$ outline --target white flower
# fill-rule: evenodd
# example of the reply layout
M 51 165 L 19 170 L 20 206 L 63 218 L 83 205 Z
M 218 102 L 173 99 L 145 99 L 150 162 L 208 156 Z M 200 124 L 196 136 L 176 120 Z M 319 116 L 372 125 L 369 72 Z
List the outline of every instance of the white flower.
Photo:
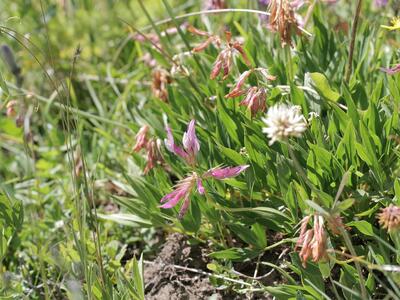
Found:
M 261 118 L 267 127 L 263 128 L 263 133 L 267 134 L 270 139 L 269 145 L 272 145 L 276 140 L 281 141 L 291 136 L 300 137 L 307 128 L 307 124 L 305 119 L 301 112 L 301 108 L 298 106 L 288 106 L 284 104 L 279 104 L 272 107 L 268 110 L 266 118 Z

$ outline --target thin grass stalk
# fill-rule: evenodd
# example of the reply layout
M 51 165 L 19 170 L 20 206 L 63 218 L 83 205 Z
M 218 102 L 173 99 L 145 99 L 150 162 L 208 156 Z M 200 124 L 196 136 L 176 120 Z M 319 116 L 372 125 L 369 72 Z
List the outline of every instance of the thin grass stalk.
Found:
M 150 23 L 152 28 L 156 33 L 158 37 L 162 43 L 165 48 L 166 48 L 168 53 L 172 52 L 170 50 L 170 49 L 165 41 L 167 40 L 161 33 L 161 32 L 157 26 L 143 3 L 143 1 L 142 0 L 138 0 L 139 4 L 143 11 L 147 19 Z
M 355 42 L 359 20 L 360 15 L 362 6 L 362 0 L 358 0 L 358 1 L 353 21 L 351 36 L 351 39 L 349 47 L 349 53 L 348 62 L 345 75 L 345 82 L 349 84 L 350 77 L 352 72 L 353 60 L 355 44 Z
M 287 66 L 286 70 L 287 76 L 287 80 L 289 83 L 294 82 L 294 78 L 293 63 L 291 51 L 289 45 L 287 45 L 284 47 L 284 51 L 286 60 L 286 66 Z
M 53 106 L 65 112 L 69 111 L 69 114 L 71 114 L 86 118 L 87 119 L 91 119 L 99 121 L 108 124 L 123 128 L 132 132 L 133 133 L 132 129 L 128 126 L 119 122 L 115 121 L 87 112 L 78 109 L 58 102 L 54 101 L 53 97 L 49 98 L 33 93 L 25 89 L 19 89 L 14 85 L 12 83 L 6 82 L 8 87 L 15 90 L 19 90 L 26 95 L 31 95 L 36 99 L 48 105 Z
M 221 221 L 220 221 L 218 221 L 216 225 L 217 228 L 220 235 L 220 240 L 222 245 L 226 248 L 227 248 L 227 245 L 225 241 L 224 237 L 226 237 L 229 246 L 232 247 L 233 247 L 233 241 L 232 237 L 230 233 L 223 225 Z M 208 204 L 212 207 L 213 207 L 217 208 L 218 206 L 212 200 L 210 196 L 206 190 L 205 189 L 204 195 L 206 198 Z M 218 209 L 219 215 L 220 215 L 220 219 L 222 220 L 222 215 L 221 210 Z
M 311 18 L 314 11 L 314 9 L 318 1 L 319 0 L 314 0 L 310 6 L 309 7 L 307 11 L 306 15 L 304 19 L 303 27 L 306 28 Z
M 68 161 L 70 166 L 75 197 L 75 198 L 81 201 L 75 201 L 75 205 L 77 213 L 77 219 L 79 231 L 79 239 L 73 231 L 73 225 L 72 230 L 76 246 L 81 259 L 81 262 L 83 266 L 85 280 L 88 287 L 87 291 L 88 299 L 92 299 L 91 288 L 92 284 L 89 267 L 87 263 L 86 242 L 83 223 L 84 225 L 86 221 L 85 214 L 85 207 L 84 203 L 79 195 L 79 189 L 77 181 L 73 171 L 73 164 L 74 158 L 70 150 L 73 148 L 70 127 L 71 121 L 68 107 L 70 102 L 70 86 L 66 87 L 62 81 L 57 84 L 49 74 L 41 61 L 25 43 L 35 47 L 35 49 L 39 49 L 40 54 L 44 55 L 42 51 L 37 46 L 24 36 L 13 30 L 3 26 L 0 26 L 0 31 L 16 41 L 33 57 L 43 71 L 45 76 L 49 81 L 50 84 L 57 93 L 61 95 L 60 99 L 65 101 L 64 103 L 60 103 L 60 106 L 64 106 L 65 110 L 66 116 L 62 115 L 62 124 L 64 132 L 66 132 L 66 141 L 69 151 L 67 151 Z M 70 75 L 71 79 L 76 60 L 80 52 L 80 48 L 78 47 L 73 59 L 72 68 Z M 18 87 L 15 88 L 19 91 Z
M 49 286 L 47 280 L 46 272 L 41 251 L 41 247 L 40 244 L 38 248 L 39 264 L 39 269 L 41 279 L 42 279 L 44 291 L 45 300 L 50 300 L 50 291 Z
M 368 294 L 365 287 L 365 281 L 362 272 L 361 266 L 358 260 L 354 260 L 354 262 L 359 278 L 360 287 L 362 298 L 363 299 L 369 299 Z M 345 230 L 345 229 L 339 226 L 338 228 L 339 228 L 341 235 L 342 235 L 346 245 L 350 252 L 353 257 L 357 257 L 357 255 L 354 248 L 350 238 L 348 234 Z

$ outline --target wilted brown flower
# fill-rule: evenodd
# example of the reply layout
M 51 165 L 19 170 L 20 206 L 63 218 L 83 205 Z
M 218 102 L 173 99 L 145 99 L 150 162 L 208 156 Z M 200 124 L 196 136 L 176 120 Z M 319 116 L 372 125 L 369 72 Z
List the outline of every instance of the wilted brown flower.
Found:
M 203 42 L 199 44 L 199 45 L 192 49 L 192 52 L 198 52 L 202 51 L 208 47 L 211 43 L 213 43 L 218 47 L 220 47 L 221 43 L 221 40 L 219 36 L 210 34 L 210 33 L 200 30 L 192 26 L 189 26 L 187 30 L 193 34 L 204 37 L 207 37 L 207 39 Z
M 162 155 L 161 148 L 161 141 L 154 138 L 153 138 L 148 141 L 146 149 L 147 151 L 147 161 L 146 166 L 144 170 L 144 174 L 146 174 L 157 165 L 163 164 L 164 163 L 164 159 Z
M 306 230 L 307 232 L 307 227 L 308 223 L 311 218 L 311 216 L 307 215 L 309 216 L 306 216 L 301 220 L 299 224 L 300 224 L 300 232 L 299 237 L 296 243 L 295 248 L 295 252 L 299 246 L 300 248 L 304 241 Z
M 167 85 L 171 83 L 172 81 L 170 76 L 168 72 L 164 69 L 155 69 L 152 73 L 152 85 L 151 87 L 154 97 L 158 98 L 164 102 L 168 102 L 168 94 Z
M 265 111 L 266 107 L 266 98 L 267 90 L 262 87 L 256 87 L 242 88 L 246 80 L 253 72 L 257 71 L 267 80 L 272 80 L 277 79 L 273 76 L 268 74 L 267 70 L 263 68 L 257 68 L 249 70 L 242 73 L 239 78 L 235 86 L 224 98 L 233 98 L 238 97 L 242 95 L 246 95 L 244 99 L 240 103 L 240 105 L 245 106 L 251 111 L 251 115 L 254 116 L 257 112 L 261 112 Z
M 231 32 L 227 31 L 226 30 L 225 35 L 226 47 L 220 52 L 215 62 L 212 70 L 210 76 L 211 79 L 215 79 L 222 70 L 223 74 L 223 79 L 226 79 L 229 74 L 231 70 L 233 59 L 234 54 L 239 53 L 245 63 L 250 69 L 251 63 L 244 50 L 242 46 L 242 43 L 236 40 L 233 41 Z M 190 26 L 188 29 L 191 33 L 208 38 L 205 41 L 191 50 L 194 52 L 198 52 L 202 51 L 207 48 L 210 44 L 214 44 L 217 48 L 221 46 L 221 39 L 219 36 L 211 34 Z
M 147 147 L 148 141 L 147 135 L 149 128 L 147 125 L 143 125 L 138 132 L 135 137 L 136 143 L 133 149 L 134 152 L 138 152 L 142 149 Z
M 311 255 L 312 253 L 311 242 L 313 238 L 313 231 L 314 230 L 310 229 L 308 230 L 307 230 L 302 238 L 303 242 L 301 246 L 301 250 L 299 253 L 300 258 L 302 262 L 303 267 L 306 267 L 306 263 L 308 259 Z
M 246 93 L 246 89 L 242 89 L 243 85 L 244 85 L 245 81 L 250 75 L 253 71 L 254 70 L 247 70 L 241 74 L 233 90 L 224 97 L 227 98 L 234 98 L 242 95 Z
M 146 151 L 146 165 L 143 172 L 146 174 L 157 165 L 164 165 L 164 159 L 162 155 L 161 148 L 161 140 L 157 139 L 153 137 L 149 139 L 148 136 L 149 125 L 145 125 L 141 127 L 136 136 L 136 143 L 133 149 L 134 152 L 138 152 L 143 149 Z
M 381 228 L 387 229 L 389 233 L 390 232 L 397 231 L 400 227 L 400 207 L 390 204 L 389 207 L 388 207 L 381 209 L 381 213 L 379 215 L 378 213 L 379 224 L 383 227 Z
M 271 0 L 269 4 L 269 9 L 270 13 L 269 24 L 271 29 L 279 33 L 282 47 L 286 45 L 292 46 L 292 35 L 295 33 L 299 35 L 301 34 L 301 31 L 299 30 L 297 21 L 295 17 L 294 10 L 293 6 L 290 0 Z
M 328 227 L 333 234 L 335 235 L 339 235 L 340 233 L 340 228 L 346 229 L 347 228 L 343 223 L 342 217 L 340 215 L 334 214 L 327 218 L 327 223 Z
M 17 113 L 16 114 L 16 110 L 15 108 L 18 103 L 16 100 L 12 100 L 8 102 L 6 106 L 6 113 L 7 117 L 11 117 L 9 118 L 15 117 Z
M 327 237 L 326 232 L 324 228 L 324 221 L 323 217 L 318 215 L 314 215 L 314 221 L 313 228 L 307 230 L 307 225 L 312 216 L 307 216 L 302 219 L 300 223 L 300 234 L 295 247 L 295 251 L 297 251 L 297 248 L 301 247 L 299 254 L 301 260 L 304 268 L 306 264 L 309 257 L 312 257 L 313 262 L 318 262 L 326 258 L 327 254 L 326 247 L 326 241 Z
M 313 238 L 311 242 L 312 256 L 314 262 L 317 262 L 325 258 L 327 254 L 326 251 L 326 238 L 327 238 L 325 230 L 323 224 L 324 224 L 324 220 L 322 216 L 315 216 L 314 219 L 314 226 L 313 228 L 314 234 Z
M 251 116 L 253 117 L 259 112 L 264 112 L 266 109 L 266 88 L 252 87 L 248 89 L 246 96 L 240 103 L 241 106 L 246 106 L 251 112 Z
M 242 73 L 239 78 L 234 88 L 226 95 L 225 94 L 225 98 L 234 98 L 240 96 L 244 94 L 248 94 L 249 93 L 249 89 L 242 88 L 246 80 L 251 74 L 255 72 L 259 72 L 265 80 L 270 81 L 274 80 L 277 78 L 276 77 L 269 74 L 266 68 L 255 68 L 254 69 L 248 70 Z

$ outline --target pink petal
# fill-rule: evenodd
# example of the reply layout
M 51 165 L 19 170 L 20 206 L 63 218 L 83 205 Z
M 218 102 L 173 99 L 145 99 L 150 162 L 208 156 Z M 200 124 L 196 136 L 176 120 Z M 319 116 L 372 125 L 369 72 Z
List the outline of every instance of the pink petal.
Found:
M 134 152 L 138 152 L 142 149 L 146 147 L 148 141 L 147 139 L 147 135 L 149 128 L 147 125 L 143 125 L 138 132 L 135 137 L 136 141 L 136 143 L 133 149 Z
M 182 198 L 185 194 L 185 192 L 183 191 L 177 191 L 179 190 L 175 191 L 170 194 L 171 196 L 172 197 L 168 198 L 169 200 L 169 201 L 159 207 L 164 208 L 166 209 L 171 208 L 177 205 L 178 203 Z M 165 197 L 161 200 L 163 201 L 163 200 Z
M 165 145 L 168 150 L 183 158 L 185 158 L 187 157 L 187 153 L 186 155 L 185 151 L 175 144 L 171 129 L 168 125 L 166 128 L 167 134 L 167 139 L 165 139 Z
M 195 132 L 195 120 L 191 120 L 188 126 L 188 128 L 183 137 L 183 145 L 186 151 L 189 155 L 195 156 L 198 152 L 200 149 L 200 145 Z
M 198 177 L 197 184 L 197 189 L 199 193 L 199 194 L 203 195 L 205 193 L 205 189 L 202 183 L 202 180 L 199 178 Z
M 389 75 L 393 75 L 399 72 L 400 72 L 400 64 L 397 65 L 391 68 L 380 68 L 380 70 L 388 74 Z
M 236 85 L 232 91 L 226 95 L 225 94 L 225 98 L 232 98 L 237 97 L 245 93 L 246 91 L 241 89 L 246 80 L 252 72 L 252 70 L 248 70 L 248 71 L 243 72 L 240 76 L 236 84 Z
M 228 178 L 230 178 L 238 176 L 238 175 L 249 167 L 249 165 L 245 165 L 241 166 L 231 167 L 219 168 L 215 168 L 208 171 L 205 175 L 206 176 L 211 176 L 215 178 L 220 180 Z
M 190 202 L 190 198 L 187 196 L 186 196 L 180 209 L 178 217 L 180 219 L 184 218 L 183 217 L 186 213 L 189 208 Z

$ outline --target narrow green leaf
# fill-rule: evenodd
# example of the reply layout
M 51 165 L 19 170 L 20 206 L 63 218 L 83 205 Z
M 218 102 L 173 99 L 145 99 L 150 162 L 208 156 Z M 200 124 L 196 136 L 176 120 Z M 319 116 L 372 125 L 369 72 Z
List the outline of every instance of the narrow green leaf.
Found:
M 316 73 L 311 73 L 310 76 L 313 82 L 314 87 L 320 95 L 330 101 L 336 102 L 340 99 L 340 94 L 333 90 L 330 85 L 328 79 L 323 74 L 315 72 Z

